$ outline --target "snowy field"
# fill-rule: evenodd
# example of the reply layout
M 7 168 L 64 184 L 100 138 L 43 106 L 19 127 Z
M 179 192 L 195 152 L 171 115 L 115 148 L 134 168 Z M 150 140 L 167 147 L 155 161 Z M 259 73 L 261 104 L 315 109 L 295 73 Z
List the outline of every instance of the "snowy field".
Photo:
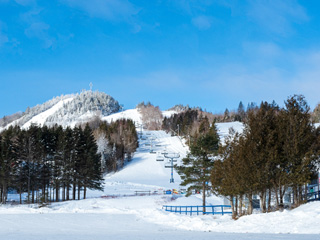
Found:
M 180 195 L 175 196 L 162 194 L 147 196 L 135 196 L 135 192 L 147 191 L 160 193 L 168 189 L 179 189 L 181 180 L 178 174 L 174 172 L 174 183 L 170 183 L 171 168 L 164 168 L 169 164 L 167 158 L 162 161 L 157 161 L 162 151 L 180 153 L 179 162 L 187 153 L 188 149 L 178 137 L 172 137 L 162 131 L 144 131 L 140 146 L 133 159 L 124 169 L 116 173 L 105 176 L 104 191 L 88 191 L 89 198 L 85 200 L 54 203 L 46 207 L 40 208 L 35 205 L 0 206 L 0 236 L 4 239 L 16 240 L 21 239 L 31 240 L 36 239 L 60 240 L 69 239 L 117 239 L 122 240 L 135 239 L 165 239 L 169 240 L 184 239 L 213 239 L 217 240 L 242 239 L 259 239 L 263 240 L 276 239 L 286 240 L 305 239 L 320 239 L 320 202 L 310 203 L 291 211 L 277 212 L 265 214 L 256 213 L 251 216 L 245 216 L 236 221 L 232 220 L 230 215 L 220 216 L 189 216 L 166 212 L 162 209 L 162 205 L 201 205 L 201 195 L 194 195 L 188 198 Z M 218 124 L 219 135 L 223 138 L 231 125 L 237 131 L 242 131 L 243 126 L 239 123 Z M 128 117 L 133 116 L 138 122 L 140 118 L 136 111 L 126 112 L 107 118 L 110 121 L 122 117 Z M 208 198 L 207 204 L 223 204 L 223 198 L 212 196 Z M 150 150 L 157 152 L 151 155 Z

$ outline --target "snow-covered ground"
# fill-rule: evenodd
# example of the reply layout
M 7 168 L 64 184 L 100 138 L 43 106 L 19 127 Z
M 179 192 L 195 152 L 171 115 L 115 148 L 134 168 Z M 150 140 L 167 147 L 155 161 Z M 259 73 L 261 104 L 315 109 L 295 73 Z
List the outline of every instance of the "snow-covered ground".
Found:
M 188 198 L 182 195 L 167 195 L 163 194 L 147 196 L 136 196 L 135 191 L 146 191 L 162 193 L 165 189 L 180 189 L 181 180 L 178 174 L 174 172 L 174 183 L 170 183 L 171 169 L 164 166 L 169 165 L 167 158 L 162 161 L 157 161 L 163 151 L 180 154 L 179 162 L 187 153 L 188 149 L 180 138 L 171 136 L 162 131 L 143 131 L 143 136 L 140 141 L 140 145 L 131 162 L 126 165 L 124 169 L 116 173 L 105 176 L 104 191 L 88 191 L 88 199 L 84 200 L 54 203 L 47 207 L 39 208 L 35 205 L 10 205 L 0 206 L 0 236 L 6 239 L 14 240 L 21 239 L 92 239 L 96 240 L 103 239 L 165 239 L 169 240 L 184 239 L 259 239 L 263 240 L 276 239 L 319 239 L 320 229 L 320 202 L 310 203 L 291 211 L 277 212 L 265 214 L 255 214 L 243 217 L 236 221 L 232 220 L 229 215 L 221 216 L 189 216 L 166 212 L 162 209 L 162 205 L 201 205 L 201 195 L 194 195 Z M 222 123 L 217 126 L 222 139 L 228 132 L 228 128 L 232 126 L 237 131 L 242 131 L 243 127 L 240 123 Z M 122 117 L 133 118 L 139 121 L 140 117 L 136 110 L 126 111 L 110 116 L 105 119 L 109 121 Z M 223 198 L 212 196 L 207 199 L 207 204 L 223 204 Z M 150 143 L 155 154 L 150 153 L 151 148 Z
M 63 107 L 63 105 L 73 100 L 73 97 L 69 97 L 71 98 L 64 99 L 60 101 L 56 104 L 47 110 L 37 115 L 30 120 L 26 123 L 24 124 L 22 128 L 26 129 L 30 127 L 32 123 L 33 124 L 37 124 L 39 126 L 43 126 L 48 117 L 56 112 L 61 108 Z
M 103 121 L 112 122 L 112 121 L 114 122 L 118 120 L 119 119 L 129 119 L 133 120 L 137 125 L 142 124 L 141 116 L 137 109 L 130 109 L 118 113 L 112 114 L 108 116 L 103 117 L 102 119 Z

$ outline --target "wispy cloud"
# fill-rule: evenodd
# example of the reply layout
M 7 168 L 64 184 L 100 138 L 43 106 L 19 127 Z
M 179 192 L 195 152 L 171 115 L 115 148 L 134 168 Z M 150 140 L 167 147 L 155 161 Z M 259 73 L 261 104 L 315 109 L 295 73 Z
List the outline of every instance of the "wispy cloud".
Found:
M 313 50 L 296 52 L 286 51 L 281 51 L 277 52 L 277 56 L 281 58 L 285 61 L 292 67 L 288 70 L 274 65 L 261 67 L 258 66 L 264 64 L 264 60 L 260 60 L 260 63 L 232 63 L 225 64 L 215 70 L 205 69 L 199 75 L 199 79 L 204 79 L 198 83 L 204 91 L 216 94 L 222 92 L 224 96 L 232 96 L 246 102 L 257 102 L 258 104 L 262 101 L 270 101 L 274 100 L 281 106 L 288 96 L 295 94 L 303 94 L 312 108 L 319 102 L 319 95 L 320 83 L 319 79 L 320 73 L 320 50 L 314 49 Z
M 4 24 L 0 21 L 0 47 L 6 43 L 10 41 L 9 40 L 8 36 L 4 33 L 3 28 Z
M 21 5 L 26 6 L 35 5 L 36 4 L 36 0 L 15 0 L 15 2 Z
M 200 16 L 199 16 L 192 18 L 192 24 L 198 28 L 198 29 L 202 30 L 206 30 L 210 28 L 212 23 L 212 18 L 207 16 L 202 15 Z
M 263 27 L 273 32 L 278 34 L 285 35 L 292 32 L 294 23 L 303 23 L 309 20 L 308 16 L 305 9 L 295 0 L 288 1 L 282 0 L 270 0 L 264 1 L 250 0 L 249 5 L 247 11 L 248 16 L 254 21 Z
M 31 9 L 29 10 L 20 16 L 22 21 L 26 23 L 27 25 L 24 32 L 27 37 L 30 38 L 38 39 L 43 43 L 42 46 L 44 48 L 49 48 L 53 47 L 54 43 L 56 42 L 56 38 L 51 35 L 50 35 L 49 31 L 50 29 L 50 25 L 45 22 L 41 19 L 41 13 L 43 9 L 42 9 L 36 5 L 32 5 L 32 7 L 27 9 Z M 32 1 L 28 1 L 29 4 Z M 21 1 L 23 0 L 18 0 Z
M 43 41 L 44 45 L 43 47 L 45 48 L 49 48 L 53 46 L 54 39 L 49 36 L 48 31 L 48 29 L 51 27 L 47 24 L 42 22 L 35 22 L 31 24 L 25 31 L 26 36 L 30 38 L 37 38 Z
M 89 0 L 91 1 L 85 0 L 60 0 L 63 2 L 74 8 L 80 9 L 80 10 L 84 11 L 92 17 L 96 17 L 114 21 L 128 21 L 131 17 L 135 15 L 139 12 L 138 8 L 127 0 Z
M 0 47 L 4 44 L 8 42 L 9 40 L 7 36 L 8 35 L 6 35 L 1 32 L 0 33 Z

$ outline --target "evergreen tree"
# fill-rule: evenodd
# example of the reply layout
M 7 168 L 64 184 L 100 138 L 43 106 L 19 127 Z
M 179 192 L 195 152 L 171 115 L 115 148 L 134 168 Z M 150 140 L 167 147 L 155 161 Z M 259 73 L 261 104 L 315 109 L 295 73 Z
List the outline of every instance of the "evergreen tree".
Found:
M 294 193 L 294 203 L 297 205 L 301 204 L 302 200 L 302 188 L 310 179 L 312 174 L 316 169 L 316 162 L 317 156 L 313 151 L 312 145 L 316 142 L 316 137 L 313 125 L 311 124 L 310 108 L 302 95 L 294 95 L 285 102 L 286 107 L 282 116 L 286 124 L 283 128 L 285 139 L 283 148 L 287 163 L 289 163 L 287 170 L 290 183 Z
M 188 190 L 187 196 L 191 196 L 192 190 L 198 190 L 202 189 L 203 206 L 207 205 L 206 204 L 206 190 L 209 190 L 208 184 L 210 180 L 210 175 L 213 164 L 214 157 L 218 150 L 219 142 L 219 138 L 214 123 L 207 134 L 200 136 L 191 144 L 190 148 L 190 152 L 187 157 L 182 160 L 182 166 L 176 166 L 177 171 L 181 177 L 182 181 L 181 186 L 188 186 Z M 203 208 L 203 212 L 205 212 L 205 208 Z
M 17 149 L 16 140 L 17 138 L 16 129 L 12 127 L 9 128 L 9 129 L 3 132 L 0 141 L 1 139 L 0 145 L 1 143 L 0 152 L 0 173 L 1 195 L 1 203 L 5 204 L 7 199 L 7 195 L 9 186 L 13 184 L 14 184 L 14 179 L 13 170 L 16 163 L 17 155 Z
M 235 121 L 238 121 L 243 122 L 245 119 L 246 115 L 243 103 L 241 102 L 243 101 L 240 101 L 237 111 L 235 118 Z
M 102 190 L 102 186 L 103 180 L 101 172 L 100 163 L 100 156 L 97 152 L 97 147 L 92 131 L 88 125 L 87 124 L 83 132 L 85 141 L 86 151 L 84 155 L 84 160 L 82 173 L 83 175 L 84 198 L 85 200 L 86 196 L 87 188 L 98 190 Z

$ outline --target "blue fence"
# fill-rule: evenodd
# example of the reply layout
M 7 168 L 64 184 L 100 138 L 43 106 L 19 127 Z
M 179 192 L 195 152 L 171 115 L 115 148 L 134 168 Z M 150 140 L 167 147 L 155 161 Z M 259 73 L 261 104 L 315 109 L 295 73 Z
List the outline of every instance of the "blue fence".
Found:
M 315 191 L 317 192 L 309 192 L 307 195 L 307 202 L 318 201 L 320 201 L 320 191 Z
M 161 208 L 168 212 L 172 212 L 182 214 L 186 214 L 186 215 L 190 214 L 190 216 L 193 214 L 199 215 L 200 214 L 211 214 L 213 215 L 218 214 L 216 215 L 232 214 L 230 205 L 218 205 L 200 206 L 171 206 L 165 205 Z M 206 211 L 203 211 L 203 207 L 204 209 Z

